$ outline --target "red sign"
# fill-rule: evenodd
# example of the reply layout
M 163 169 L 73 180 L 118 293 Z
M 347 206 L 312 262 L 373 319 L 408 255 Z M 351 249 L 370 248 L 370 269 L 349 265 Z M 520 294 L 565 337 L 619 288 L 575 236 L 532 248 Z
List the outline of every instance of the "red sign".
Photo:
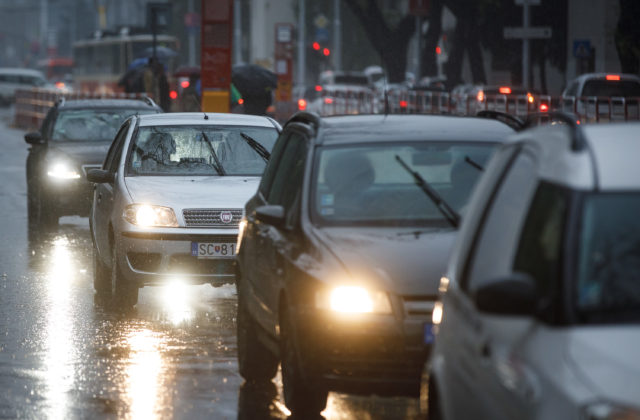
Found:
M 409 14 L 416 16 L 427 16 L 429 12 L 430 0 L 410 0 L 409 9 Z
M 201 49 L 201 83 L 202 89 L 217 89 L 228 90 L 231 84 L 232 28 L 233 0 L 202 0 Z

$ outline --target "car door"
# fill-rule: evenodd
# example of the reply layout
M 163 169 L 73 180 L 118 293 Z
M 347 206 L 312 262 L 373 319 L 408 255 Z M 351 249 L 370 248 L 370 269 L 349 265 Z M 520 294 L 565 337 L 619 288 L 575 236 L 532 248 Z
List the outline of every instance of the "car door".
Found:
M 457 407 L 456 418 L 468 418 L 472 417 L 498 419 L 522 418 L 521 405 L 513 380 L 520 368 L 515 349 L 520 339 L 524 337 L 532 324 L 532 320 L 520 317 L 505 317 L 481 313 L 476 309 L 473 299 L 476 290 L 494 280 L 505 277 L 511 274 L 521 228 L 537 184 L 535 155 L 526 150 L 521 150 L 515 157 L 484 210 L 486 216 L 481 218 L 474 236 L 459 283 L 460 287 L 453 300 L 456 331 L 455 360 L 459 387 L 451 387 L 457 395 L 455 401 L 466 401 Z
M 93 209 L 91 222 L 96 246 L 104 264 L 111 265 L 111 259 L 109 237 L 109 224 L 112 219 L 112 214 L 114 199 L 114 184 L 105 183 L 95 185 L 94 190 Z M 118 132 L 108 152 L 103 165 L 103 169 L 111 173 L 116 173 L 122 158 L 124 146 L 133 120 L 130 119 L 125 122 Z
M 256 263 L 259 268 L 261 280 L 255 284 L 256 295 L 259 300 L 270 312 L 269 329 L 274 328 L 277 321 L 278 309 L 278 296 L 281 289 L 284 264 L 281 248 L 289 246 L 288 242 L 291 238 L 286 231 L 288 227 L 277 228 L 263 223 L 261 229 L 257 233 L 260 250 L 257 256 Z M 266 204 L 283 206 L 285 210 L 285 216 L 289 225 L 295 207 L 296 195 L 301 187 L 308 151 L 307 139 L 300 130 L 292 130 L 266 198 Z

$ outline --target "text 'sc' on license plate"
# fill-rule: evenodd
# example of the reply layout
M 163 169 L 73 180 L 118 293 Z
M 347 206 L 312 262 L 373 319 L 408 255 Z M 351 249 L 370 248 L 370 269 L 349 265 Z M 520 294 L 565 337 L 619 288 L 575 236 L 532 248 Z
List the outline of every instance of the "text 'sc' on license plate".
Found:
M 425 323 L 423 327 L 424 328 L 423 333 L 423 340 L 424 344 L 432 344 L 435 340 L 434 326 L 430 323 Z
M 191 255 L 200 258 L 214 258 L 235 257 L 235 252 L 236 244 L 229 242 L 219 243 L 191 242 Z

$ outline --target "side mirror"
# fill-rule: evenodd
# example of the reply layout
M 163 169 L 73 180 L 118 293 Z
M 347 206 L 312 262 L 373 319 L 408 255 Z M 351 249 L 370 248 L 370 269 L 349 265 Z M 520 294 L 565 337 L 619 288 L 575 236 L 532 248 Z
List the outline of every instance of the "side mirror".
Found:
M 113 183 L 115 179 L 115 174 L 101 169 L 92 169 L 87 172 L 87 180 L 94 183 Z
M 256 219 L 261 222 L 271 225 L 275 227 L 280 227 L 284 226 L 285 222 L 285 212 L 283 207 L 279 205 L 267 205 L 259 207 L 255 210 Z
M 539 300 L 536 286 L 534 280 L 528 274 L 520 273 L 513 273 L 511 276 L 493 281 L 485 286 L 481 287 L 475 292 L 474 299 L 476 306 L 479 311 L 491 314 L 501 315 L 522 316 L 532 316 L 536 314 Z
M 44 144 L 45 142 L 40 132 L 30 132 L 26 134 L 25 134 L 24 138 L 26 143 L 33 145 L 37 145 Z

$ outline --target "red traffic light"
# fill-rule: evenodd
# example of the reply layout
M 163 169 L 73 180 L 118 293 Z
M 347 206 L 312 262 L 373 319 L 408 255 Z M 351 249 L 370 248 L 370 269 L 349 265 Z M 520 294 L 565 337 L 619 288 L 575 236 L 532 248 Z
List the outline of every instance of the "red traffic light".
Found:
M 325 56 L 329 56 L 330 54 L 330 50 L 329 48 L 325 48 L 323 49 L 323 53 Z
M 317 51 L 320 50 L 321 47 L 319 43 L 317 42 L 313 42 L 312 47 L 313 49 Z

